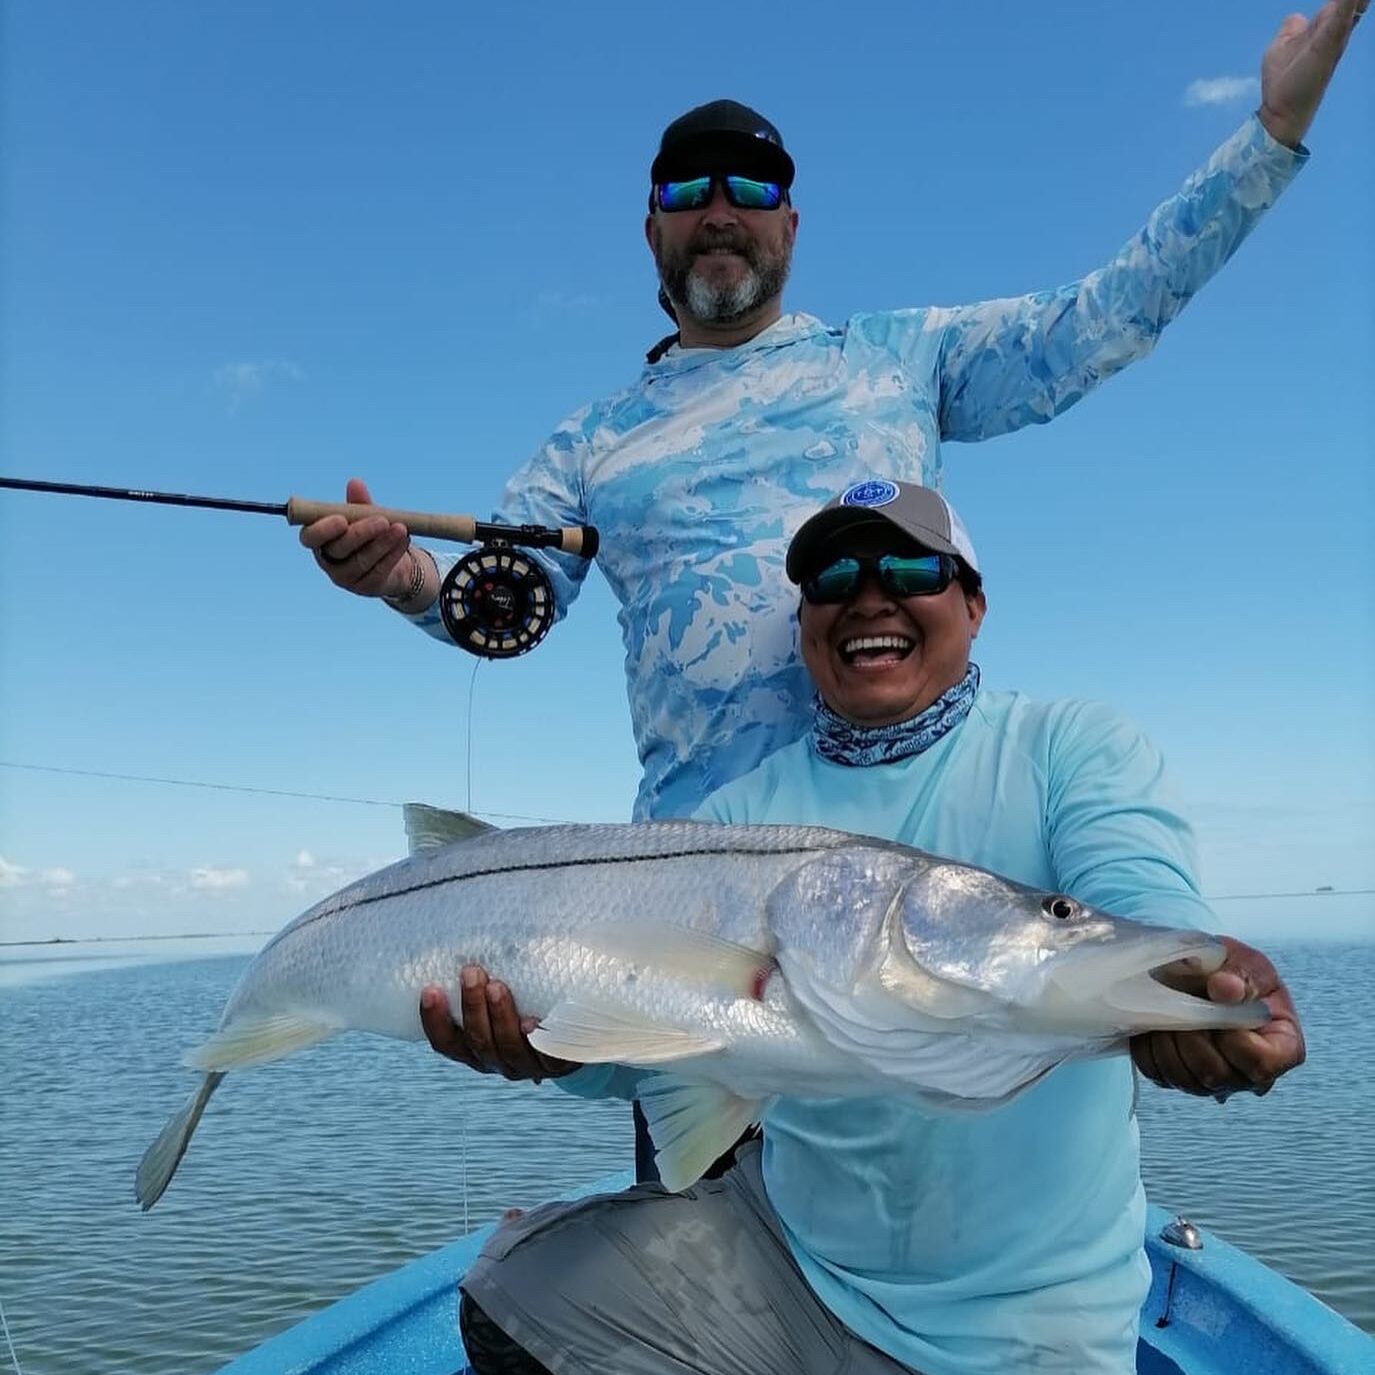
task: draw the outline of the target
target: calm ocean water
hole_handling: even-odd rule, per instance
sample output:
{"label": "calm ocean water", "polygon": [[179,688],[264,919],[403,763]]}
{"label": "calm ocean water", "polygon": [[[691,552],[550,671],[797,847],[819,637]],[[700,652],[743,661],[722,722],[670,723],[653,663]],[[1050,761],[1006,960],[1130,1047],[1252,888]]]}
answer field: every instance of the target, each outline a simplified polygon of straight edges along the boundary
{"label": "calm ocean water", "polygon": [[[132,1172],[141,1153],[195,1081],[176,1061],[212,1025],[245,957],[131,964],[85,947],[46,965],[0,961],[0,1295],[25,1375],[199,1375],[322,1305],[500,1212],[627,1166],[632,1141],[624,1105],[575,1102],[554,1090],[482,1080],[416,1047],[357,1036],[229,1080],[214,1101],[174,1184],[155,1210],[144,1216],[132,1199]],[[1375,945],[1294,945],[1272,951],[1300,1001],[1309,1038],[1310,1062],[1266,1099],[1235,1098],[1223,1106],[1145,1088],[1141,1109],[1148,1193],[1272,1264],[1375,1334],[1375,1026]]]}

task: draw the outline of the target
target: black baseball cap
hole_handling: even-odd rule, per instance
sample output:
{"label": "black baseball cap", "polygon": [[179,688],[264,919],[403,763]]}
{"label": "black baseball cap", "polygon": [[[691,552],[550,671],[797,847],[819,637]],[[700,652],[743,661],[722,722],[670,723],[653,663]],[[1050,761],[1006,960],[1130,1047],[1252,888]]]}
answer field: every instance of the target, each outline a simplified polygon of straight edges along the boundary
{"label": "black baseball cap", "polygon": [[652,183],[683,179],[712,171],[736,172],[777,182],[786,189],[791,187],[795,173],[794,162],[784,148],[782,136],[774,124],[755,111],[737,101],[722,99],[698,106],[672,121],[664,131],[650,173]]}

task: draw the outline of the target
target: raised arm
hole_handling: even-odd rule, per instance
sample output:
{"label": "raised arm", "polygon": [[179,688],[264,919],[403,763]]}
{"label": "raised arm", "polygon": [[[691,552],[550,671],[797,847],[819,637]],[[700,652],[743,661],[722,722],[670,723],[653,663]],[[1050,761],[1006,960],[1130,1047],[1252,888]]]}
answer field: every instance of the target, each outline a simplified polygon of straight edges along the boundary
{"label": "raised arm", "polygon": [[1154,210],[1143,229],[1105,266],[1057,290],[928,313],[924,327],[941,331],[937,380],[942,435],[953,440],[978,440],[1051,419],[1128,364],[1150,352],[1163,329],[1228,260],[1296,174],[1308,155],[1301,144],[1367,0],[1330,0],[1310,22],[1295,14],[1286,19],[1263,57],[1260,109],[1175,195]]}

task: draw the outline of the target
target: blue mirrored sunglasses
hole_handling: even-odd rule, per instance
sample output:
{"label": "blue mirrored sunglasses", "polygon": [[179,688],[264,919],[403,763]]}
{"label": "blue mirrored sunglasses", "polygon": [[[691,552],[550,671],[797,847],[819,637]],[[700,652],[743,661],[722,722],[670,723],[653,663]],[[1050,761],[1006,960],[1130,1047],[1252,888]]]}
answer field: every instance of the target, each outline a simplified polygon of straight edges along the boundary
{"label": "blue mirrored sunglasses", "polygon": [[786,193],[779,183],[735,175],[706,175],[683,181],[671,181],[655,185],[653,199],[659,209],[669,213],[701,209],[711,202],[714,185],[721,184],[728,203],[737,208],[773,210],[783,203]]}
{"label": "blue mirrored sunglasses", "polygon": [[836,560],[802,582],[801,592],[804,599],[811,604],[834,604],[847,601],[858,592],[866,577],[875,577],[887,595],[899,598],[933,595],[943,592],[958,575],[955,558],[943,553],[909,557],[891,555],[861,558],[847,557]]}

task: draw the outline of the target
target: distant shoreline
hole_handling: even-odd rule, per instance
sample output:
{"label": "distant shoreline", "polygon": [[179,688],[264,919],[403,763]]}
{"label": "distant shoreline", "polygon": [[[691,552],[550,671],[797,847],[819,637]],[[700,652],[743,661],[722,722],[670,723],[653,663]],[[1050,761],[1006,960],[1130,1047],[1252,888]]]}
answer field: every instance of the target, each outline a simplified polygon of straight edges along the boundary
{"label": "distant shoreline", "polygon": [[270,935],[275,933],[268,931],[228,931],[203,933],[181,933],[146,935],[128,935],[78,938],[54,937],[39,940],[17,941],[0,941],[0,948],[60,945],[75,945],[175,940],[218,939]]}

